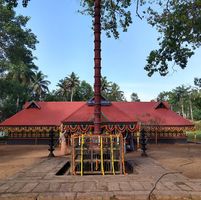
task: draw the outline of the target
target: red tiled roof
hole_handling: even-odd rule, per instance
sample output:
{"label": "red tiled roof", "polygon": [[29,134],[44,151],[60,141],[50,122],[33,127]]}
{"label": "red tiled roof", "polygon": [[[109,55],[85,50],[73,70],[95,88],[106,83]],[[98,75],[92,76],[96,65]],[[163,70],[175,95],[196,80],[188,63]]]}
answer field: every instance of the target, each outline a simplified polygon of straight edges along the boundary
{"label": "red tiled roof", "polygon": [[28,108],[27,110],[27,106],[29,107],[28,103],[25,104],[24,109],[20,111],[0,124],[0,126],[32,126],[30,125],[40,126],[44,125],[49,126],[53,125],[56,126],[60,125],[62,120],[73,113],[74,111],[78,109],[83,105],[86,103],[84,102],[36,102],[40,107],[40,109],[36,108]]}
{"label": "red tiled roof", "polygon": [[145,124],[153,125],[172,126],[193,126],[193,123],[179,115],[175,112],[169,109],[169,106],[167,102],[163,102],[166,108],[156,108],[159,104],[159,102],[113,102],[113,104],[117,106],[119,109],[124,111],[131,118],[136,121],[139,121]]}
{"label": "red tiled roof", "polygon": [[[49,126],[53,125],[56,126],[60,125],[62,121],[66,123],[71,123],[88,122],[92,122],[94,117],[93,113],[94,109],[94,106],[89,106],[84,102],[37,102],[38,108],[31,108],[30,104],[25,104],[25,108],[10,118],[1,123],[0,126],[44,126],[42,125]],[[161,109],[158,102],[112,102],[111,106],[102,106],[102,122],[116,122],[114,123],[122,122],[134,122],[139,121],[143,123],[151,125],[174,126],[193,126],[193,124],[188,120],[182,117],[176,113],[170,110],[168,104],[164,103],[166,107]],[[27,106],[29,107],[27,110]]]}
{"label": "red tiled roof", "polygon": [[[115,123],[124,122],[134,122],[132,118],[131,118],[123,111],[119,109],[116,105],[112,104],[109,106],[103,106],[101,107],[101,111],[102,117],[101,115],[102,121],[103,122],[111,122]],[[85,104],[77,110],[72,114],[62,121],[65,123],[76,123],[89,122],[93,122],[94,116],[94,106],[89,106],[86,104]]]}

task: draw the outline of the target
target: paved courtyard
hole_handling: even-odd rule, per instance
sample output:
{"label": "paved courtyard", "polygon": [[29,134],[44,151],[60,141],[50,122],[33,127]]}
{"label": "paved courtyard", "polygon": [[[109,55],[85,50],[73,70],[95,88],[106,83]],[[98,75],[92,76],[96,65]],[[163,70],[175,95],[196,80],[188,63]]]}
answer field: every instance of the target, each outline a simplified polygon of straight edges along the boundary
{"label": "paved courtyard", "polygon": [[168,170],[157,161],[149,157],[146,158],[138,156],[134,159],[130,161],[134,167],[134,172],[133,174],[109,176],[68,176],[70,175],[56,176],[55,174],[71,157],[57,157],[53,158],[45,158],[45,157],[38,162],[28,168],[22,170],[13,176],[10,177],[5,180],[0,180],[0,200],[14,199],[20,200],[24,199],[33,200],[82,200],[86,199],[95,200],[111,200],[158,199],[201,199],[201,179],[190,179],[183,175],[177,170]]}

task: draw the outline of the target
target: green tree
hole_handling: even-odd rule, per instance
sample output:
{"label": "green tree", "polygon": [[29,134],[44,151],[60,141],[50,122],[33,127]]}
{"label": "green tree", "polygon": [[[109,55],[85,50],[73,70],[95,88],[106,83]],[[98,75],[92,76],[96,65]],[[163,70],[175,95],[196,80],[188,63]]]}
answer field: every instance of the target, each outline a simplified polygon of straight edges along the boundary
{"label": "green tree", "polygon": [[35,75],[34,69],[35,70],[39,69],[35,66],[31,66],[24,64],[26,63],[21,63],[18,65],[11,65],[9,69],[8,76],[7,74],[7,79],[16,81],[25,86],[30,85],[32,82]]}
{"label": "green tree", "polygon": [[113,101],[126,101],[125,97],[124,96],[124,92],[120,90],[119,84],[118,86],[116,83],[112,83],[111,87],[111,91],[110,92],[107,96],[108,100]]}
{"label": "green tree", "polygon": [[[160,34],[159,40],[159,49],[151,51],[147,59],[147,64],[145,69],[151,77],[155,72],[159,72],[164,77],[169,71],[169,65],[175,64],[179,66],[183,69],[187,66],[188,59],[194,54],[194,50],[200,47],[201,43],[201,37],[200,39],[201,29],[200,23],[201,19],[201,0],[163,0],[124,0],[123,1],[117,0],[101,0],[102,14],[102,29],[106,31],[106,35],[109,37],[113,35],[115,39],[119,37],[119,26],[123,31],[127,31],[128,27],[132,24],[131,10],[135,10],[137,17],[148,19],[147,20],[149,24],[157,29]],[[94,17],[94,12],[93,8],[94,4],[94,0],[80,0],[83,10],[80,12]],[[17,5],[18,0],[6,0],[10,8]],[[139,15],[139,5],[144,10],[142,16]],[[27,6],[28,0],[23,0],[23,5]],[[135,5],[135,8],[134,7],[131,5]]]}
{"label": "green tree", "polygon": [[194,107],[193,112],[193,119],[196,120],[201,120],[201,91],[197,91],[195,96],[194,97],[192,101],[193,109]]}
{"label": "green tree", "polygon": [[73,96],[76,89],[79,85],[80,83],[79,78],[73,71],[70,75],[69,74],[67,78],[66,76],[66,81],[65,79],[67,86],[67,88],[70,92],[70,99],[71,103],[73,100]]}
{"label": "green tree", "polygon": [[22,85],[20,86],[22,90],[17,92],[16,101],[17,110],[19,110],[21,106],[20,103],[20,101],[24,102],[27,98],[26,99],[22,99],[25,97],[23,93],[24,93],[25,89],[27,94],[26,96],[28,97],[30,92],[29,87],[30,89],[35,74],[33,70],[37,69],[37,67],[35,66],[24,65],[26,64],[22,62],[21,63],[17,65],[13,65],[11,64],[6,77],[7,80],[18,83],[18,85]]}
{"label": "green tree", "polygon": [[45,102],[46,101],[54,101],[55,102],[60,101],[64,101],[64,98],[62,96],[58,95],[58,91],[57,90],[53,90],[45,94],[43,98]]}
{"label": "green tree", "polygon": [[1,69],[0,72],[4,74],[7,70],[9,73],[11,69],[12,72],[12,68],[15,72],[19,66],[20,71],[26,71],[25,66],[29,69],[35,69],[37,68],[33,62],[34,58],[33,53],[32,55],[32,50],[35,50],[35,46],[38,41],[37,42],[36,36],[32,33],[30,29],[26,28],[27,22],[29,21],[29,17],[27,17],[20,15],[16,16],[16,14],[12,9],[8,10],[3,0],[0,0],[0,53],[1,51],[0,58],[0,65]]}
{"label": "green tree", "polygon": [[[129,9],[131,5],[131,0],[126,0],[122,1],[118,0],[101,0],[101,4],[102,18],[101,17],[102,29],[107,33],[105,34],[109,37],[114,36],[115,39],[119,38],[119,32],[118,28],[121,28],[125,33],[132,22],[131,13]],[[93,8],[94,4],[94,0],[81,0],[81,5],[84,9],[80,12],[83,14],[91,15],[93,18],[94,14],[94,10]]]}
{"label": "green tree", "polygon": [[201,10],[200,8],[201,4],[201,0],[168,0],[164,1],[158,1],[158,5],[161,7],[149,7],[147,11],[148,17],[148,23],[155,27],[159,31],[160,35],[158,39],[159,43],[159,49],[153,50],[150,54],[147,60],[147,64],[145,68],[148,72],[148,75],[151,76],[155,72],[159,72],[161,76],[165,76],[169,71],[168,69],[169,65],[177,65],[184,69],[187,65],[188,59],[194,54],[194,50],[200,47],[201,43],[201,36],[200,38],[201,30],[200,22],[201,18]]}
{"label": "green tree", "polygon": [[107,80],[107,78],[108,77],[105,76],[101,77],[101,92],[103,96],[107,97],[107,96],[111,91],[112,87],[111,89],[112,85],[112,82]]}
{"label": "green tree", "polygon": [[195,86],[199,86],[197,87],[201,88],[201,78],[194,78],[194,82]]}
{"label": "green tree", "polygon": [[193,111],[193,116],[195,120],[201,120],[201,78],[194,78],[194,85],[197,86],[193,89],[192,94],[192,103],[194,108]]}
{"label": "green tree", "polygon": [[[134,1],[128,0],[123,1],[115,0],[102,0],[102,16],[103,30],[106,30],[107,35],[109,31],[109,36],[113,34],[115,38],[119,38],[118,27],[118,22],[120,22],[120,27],[123,27],[123,31],[127,31],[128,26],[132,23],[131,14],[130,10],[132,9],[131,5],[134,4],[136,5],[136,13],[141,19],[146,18],[148,23],[152,26],[156,28],[160,35],[158,38],[159,44],[159,48],[151,51],[147,59],[147,63],[144,69],[148,72],[148,76],[152,76],[155,72],[159,72],[161,76],[165,76],[169,71],[168,69],[170,65],[177,65],[184,69],[187,65],[188,59],[194,54],[194,50],[200,47],[201,43],[201,37],[200,39],[201,29],[200,23],[201,17],[201,10],[200,8],[201,4],[201,0],[163,0],[165,1],[157,0],[138,0]],[[93,16],[93,0],[83,0],[84,11]],[[138,12],[139,6],[142,6],[143,12],[141,17]],[[125,23],[121,23],[123,17]]]}
{"label": "green tree", "polygon": [[[90,99],[93,95],[93,90],[91,85],[84,80],[80,82],[79,79],[79,77],[73,72],[72,74],[67,77],[66,76],[63,80],[62,78],[57,85],[59,87],[58,90],[54,91],[54,93],[49,94],[49,99],[56,99],[58,102],[58,100],[71,101],[72,93],[72,89],[73,88],[69,87],[69,77],[71,77],[71,81],[72,80],[76,83],[74,88],[73,89],[73,100],[76,101],[86,101]],[[57,97],[52,97],[55,95]],[[78,78],[75,78],[76,77]]]}
{"label": "green tree", "polygon": [[59,96],[63,97],[63,100],[68,101],[73,101],[73,98],[76,92],[77,99],[79,98],[77,92],[78,86],[79,88],[80,82],[79,78],[73,71],[72,73],[63,79],[59,80],[59,83],[57,85],[59,88],[56,92]]}
{"label": "green tree", "polygon": [[90,99],[92,96],[93,98],[93,90],[91,85],[84,80],[80,82],[82,83],[76,88],[75,94],[75,98],[73,98],[77,101],[86,101]]}
{"label": "green tree", "polygon": [[[24,103],[26,99],[28,99],[27,89],[17,82],[16,81],[8,80],[4,80],[0,79],[0,114],[0,121],[1,121],[9,117],[17,112],[21,108]],[[19,98],[20,97],[22,98]]]}
{"label": "green tree", "polygon": [[200,120],[201,118],[201,92],[199,88],[197,88],[190,86],[186,86],[182,85],[177,87],[171,91],[165,91],[160,93],[157,98],[158,101],[167,101],[170,105],[172,109],[173,110],[192,120]]}
{"label": "green tree", "polygon": [[170,97],[168,96],[170,96],[170,92],[163,91],[162,93],[161,91],[157,97],[157,101],[169,101]]}
{"label": "green tree", "polygon": [[35,35],[32,33],[31,29],[27,29],[27,23],[30,18],[20,15],[17,16],[13,9],[8,10],[4,0],[0,0],[0,86],[1,90],[0,95],[0,106],[1,120],[6,118],[13,114],[20,109],[26,100],[30,99],[30,85],[34,74],[34,70],[38,69],[34,62],[34,57],[32,52],[35,48],[36,43],[38,42]]}
{"label": "green tree", "polygon": [[185,104],[189,99],[189,93],[190,87],[186,87],[183,85],[181,86],[179,86],[172,90],[172,94],[175,95],[176,98],[180,108],[180,113],[183,115],[181,116],[186,116],[185,108]]}
{"label": "green tree", "polygon": [[140,100],[137,94],[138,93],[134,93],[134,91],[131,95],[131,101],[134,102],[140,102]]}
{"label": "green tree", "polygon": [[61,79],[57,85],[58,88],[59,86],[58,90],[55,91],[55,93],[56,95],[61,97],[62,100],[67,101],[69,100],[69,88],[68,88],[66,79]]}
{"label": "green tree", "polygon": [[120,89],[119,85],[110,81],[108,81],[106,76],[102,76],[104,77],[101,77],[101,94],[107,99],[111,101],[125,101],[124,92],[120,90]]}
{"label": "green tree", "polygon": [[48,92],[49,92],[48,86],[50,83],[50,81],[46,80],[47,76],[45,75],[40,71],[38,72],[36,72],[33,77],[31,88],[33,96],[35,100],[42,100],[42,97]]}

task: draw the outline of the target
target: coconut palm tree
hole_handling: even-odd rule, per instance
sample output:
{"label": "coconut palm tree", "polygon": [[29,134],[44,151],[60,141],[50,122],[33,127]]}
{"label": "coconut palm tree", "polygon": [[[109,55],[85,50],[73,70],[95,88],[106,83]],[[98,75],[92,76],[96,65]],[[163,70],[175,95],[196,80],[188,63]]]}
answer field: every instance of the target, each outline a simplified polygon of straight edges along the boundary
{"label": "coconut palm tree", "polygon": [[[16,66],[16,64],[10,64],[10,69],[9,67],[8,73],[6,77],[7,80],[14,81],[16,84],[21,85],[22,88],[30,88],[30,86],[33,80],[34,74],[34,70],[36,70],[39,68],[33,64],[27,65],[23,62],[19,62]],[[20,102],[23,95],[21,90],[17,95],[16,98],[16,110],[18,111]]]}
{"label": "coconut palm tree", "polygon": [[140,102],[140,100],[137,94],[138,93],[133,92],[131,95],[131,101],[134,102]]}
{"label": "coconut palm tree", "polygon": [[113,83],[111,89],[111,93],[110,91],[109,98],[107,98],[111,101],[125,101],[124,92],[120,90],[120,87],[115,83]]}
{"label": "coconut palm tree", "polygon": [[64,101],[68,101],[69,91],[70,93],[68,86],[67,88],[67,83],[66,79],[61,79],[57,85],[59,87],[56,91],[56,94],[61,97]]}
{"label": "coconut palm tree", "polygon": [[101,91],[103,96],[107,97],[110,92],[111,92],[112,82],[108,81],[106,76],[102,77],[101,78]]}
{"label": "coconut palm tree", "polygon": [[48,85],[51,83],[49,82],[51,81],[44,79],[48,77],[45,75],[40,71],[38,72],[36,72],[33,77],[32,84],[32,92],[37,100],[41,100],[43,94],[46,94],[44,93],[49,92]]}
{"label": "coconut palm tree", "polygon": [[17,65],[11,65],[8,73],[7,79],[8,79],[19,82],[20,84],[25,85],[29,85],[33,80],[33,76],[35,75],[34,70],[36,70],[39,68],[34,65],[24,65],[26,64],[22,62]]}
{"label": "coconut palm tree", "polygon": [[80,82],[79,77],[73,72],[69,75],[65,79],[67,85],[67,89],[69,89],[70,93],[70,99],[71,103],[73,100],[73,96],[76,88],[79,86]]}
{"label": "coconut palm tree", "polygon": [[186,116],[185,112],[184,111],[184,107],[186,102],[184,102],[188,99],[189,95],[189,91],[190,87],[185,87],[184,85],[180,85],[182,86],[179,86],[174,89],[173,89],[172,93],[176,96],[178,104],[181,109],[181,112],[182,116]]}
{"label": "coconut palm tree", "polygon": [[89,83],[88,83],[84,80],[80,83],[79,87],[76,88],[75,95],[74,94],[75,101],[86,101],[93,97],[93,89]]}

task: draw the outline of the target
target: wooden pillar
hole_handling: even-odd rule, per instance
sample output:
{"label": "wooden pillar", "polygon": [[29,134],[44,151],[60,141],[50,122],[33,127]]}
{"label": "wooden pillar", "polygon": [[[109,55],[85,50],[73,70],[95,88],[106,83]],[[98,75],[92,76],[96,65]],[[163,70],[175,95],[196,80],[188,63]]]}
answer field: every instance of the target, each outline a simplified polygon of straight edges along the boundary
{"label": "wooden pillar", "polygon": [[101,132],[101,24],[100,20],[101,12],[101,0],[95,0],[94,9],[94,52],[94,77],[95,81],[94,84],[94,96],[95,100],[94,113],[94,134],[100,134]]}
{"label": "wooden pillar", "polygon": [[156,127],[155,130],[155,144],[158,144],[158,127]]}
{"label": "wooden pillar", "polygon": [[75,145],[74,141],[75,139],[74,135],[71,135],[72,145],[72,155],[71,160],[72,168],[72,172],[70,172],[74,175],[76,175],[75,168]]}
{"label": "wooden pillar", "polygon": [[158,144],[158,133],[156,128],[155,133],[155,144]]}

